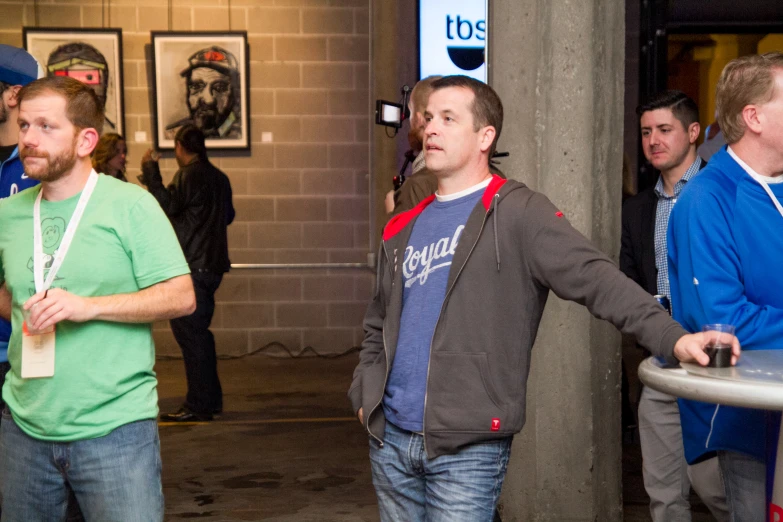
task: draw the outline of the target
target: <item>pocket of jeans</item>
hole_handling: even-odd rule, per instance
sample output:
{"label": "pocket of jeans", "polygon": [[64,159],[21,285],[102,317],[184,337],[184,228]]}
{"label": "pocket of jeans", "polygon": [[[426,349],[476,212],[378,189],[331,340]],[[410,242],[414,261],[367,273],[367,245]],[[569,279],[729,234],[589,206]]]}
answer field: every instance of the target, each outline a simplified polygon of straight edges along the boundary
{"label": "pocket of jeans", "polygon": [[2,412],[0,415],[3,419],[12,419],[12,415],[7,405],[3,407]]}

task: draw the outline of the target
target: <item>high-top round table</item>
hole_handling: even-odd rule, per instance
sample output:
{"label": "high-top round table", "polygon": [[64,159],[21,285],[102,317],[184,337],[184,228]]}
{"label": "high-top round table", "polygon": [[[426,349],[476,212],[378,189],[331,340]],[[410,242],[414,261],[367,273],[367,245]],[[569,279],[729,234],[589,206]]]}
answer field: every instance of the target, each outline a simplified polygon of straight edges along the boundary
{"label": "high-top round table", "polygon": [[[681,368],[671,368],[667,367],[654,358],[648,358],[640,364],[638,372],[640,380],[650,388],[675,396],[704,402],[759,409],[783,411],[783,350],[743,351],[737,366],[729,368],[709,368],[694,364],[683,363]],[[769,508],[769,520],[776,522],[783,522],[783,429],[778,441],[777,461],[774,465],[775,469],[771,502]]]}

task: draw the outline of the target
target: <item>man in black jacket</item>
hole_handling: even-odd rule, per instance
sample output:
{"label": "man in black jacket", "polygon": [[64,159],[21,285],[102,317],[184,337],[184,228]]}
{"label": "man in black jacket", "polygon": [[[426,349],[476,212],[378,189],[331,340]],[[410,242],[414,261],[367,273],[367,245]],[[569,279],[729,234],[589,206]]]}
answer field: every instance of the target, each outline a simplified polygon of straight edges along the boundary
{"label": "man in black jacket", "polygon": [[[637,109],[640,120],[643,150],[647,159],[660,173],[657,184],[626,200],[623,206],[620,269],[650,294],[664,295],[670,299],[666,236],[670,214],[680,193],[686,185],[707,163],[696,154],[696,141],[701,133],[696,102],[680,91],[668,89],[655,95]],[[688,469],[684,454],[678,404],[676,397],[644,387],[639,404],[639,428],[645,489],[650,497],[650,509],[653,522],[691,521],[689,497],[691,484],[719,521],[727,520],[728,515],[716,458],[710,458]]]}
{"label": "man in black jacket", "polygon": [[233,221],[235,214],[232,202],[232,191],[228,177],[208,161],[203,132],[193,125],[184,125],[175,135],[175,155],[180,168],[170,185],[164,188],[157,161],[153,159],[151,149],[142,158],[142,174],[139,178],[157,200],[171,221],[190,267],[197,300],[197,310],[191,315],[170,321],[173,333],[183,353],[188,391],[184,405],[179,411],[160,415],[162,420],[178,422],[212,420],[214,415],[222,412],[222,390],[218,376],[214,336],[209,329],[215,306],[214,296],[225,273],[230,269],[227,241],[227,226]]}

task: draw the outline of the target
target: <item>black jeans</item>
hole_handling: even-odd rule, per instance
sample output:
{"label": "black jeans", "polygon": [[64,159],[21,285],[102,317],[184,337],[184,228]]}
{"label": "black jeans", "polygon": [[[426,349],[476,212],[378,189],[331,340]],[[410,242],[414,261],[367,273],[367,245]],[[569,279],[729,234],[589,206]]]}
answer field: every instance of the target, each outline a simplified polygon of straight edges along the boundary
{"label": "black jeans", "polygon": [[171,320],[170,325],[183,354],[187,383],[187,392],[185,407],[195,413],[210,414],[222,411],[222,390],[217,372],[217,362],[214,337],[209,329],[215,309],[214,295],[222,281],[223,273],[193,271],[191,275],[196,297],[196,311],[191,315]]}

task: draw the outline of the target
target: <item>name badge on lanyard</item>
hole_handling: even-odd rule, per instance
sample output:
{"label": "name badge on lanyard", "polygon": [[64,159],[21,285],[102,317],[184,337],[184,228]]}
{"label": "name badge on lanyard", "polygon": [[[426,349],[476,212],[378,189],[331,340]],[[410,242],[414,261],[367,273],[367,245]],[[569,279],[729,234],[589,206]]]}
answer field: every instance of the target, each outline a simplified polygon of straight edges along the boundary
{"label": "name badge on lanyard", "polygon": [[[45,254],[43,250],[40,209],[43,190],[40,190],[35,202],[33,212],[34,244],[33,269],[36,293],[48,291],[56,276],[71,245],[74,236],[88,202],[97,183],[98,176],[94,169],[90,174],[52,263],[46,278],[44,276]],[[35,378],[50,377],[54,376],[55,350],[55,325],[40,331],[28,327],[31,312],[39,304],[37,303],[28,311],[23,311],[24,319],[22,331],[22,355],[21,378]]]}

